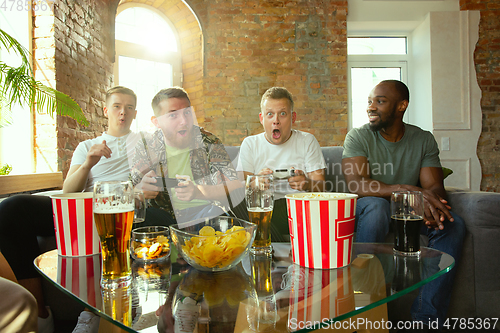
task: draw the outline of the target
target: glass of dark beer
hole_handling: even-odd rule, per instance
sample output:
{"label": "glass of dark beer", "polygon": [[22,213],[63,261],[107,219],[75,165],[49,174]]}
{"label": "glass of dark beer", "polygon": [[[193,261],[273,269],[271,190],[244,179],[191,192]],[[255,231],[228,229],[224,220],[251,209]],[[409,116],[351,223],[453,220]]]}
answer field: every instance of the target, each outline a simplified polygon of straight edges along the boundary
{"label": "glass of dark beer", "polygon": [[391,198],[391,218],[395,233],[394,246],[394,250],[396,254],[414,256],[420,255],[420,231],[423,225],[424,209],[424,202],[422,193],[418,191],[397,191],[392,193]]}

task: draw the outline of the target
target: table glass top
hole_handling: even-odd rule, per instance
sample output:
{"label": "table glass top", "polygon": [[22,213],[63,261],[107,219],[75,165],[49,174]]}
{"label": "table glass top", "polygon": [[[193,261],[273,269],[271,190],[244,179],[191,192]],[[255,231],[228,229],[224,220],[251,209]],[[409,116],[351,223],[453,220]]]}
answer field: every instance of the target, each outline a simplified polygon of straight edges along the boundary
{"label": "table glass top", "polygon": [[57,250],[50,251],[35,259],[35,267],[51,282],[93,312],[128,332],[204,332],[304,332],[319,328],[321,322],[327,324],[346,319],[399,297],[446,273],[454,266],[454,260],[449,254],[423,247],[420,257],[402,257],[393,253],[392,244],[353,243],[353,262],[345,267],[329,270],[311,269],[292,264],[289,243],[273,243],[273,257],[247,255],[236,268],[226,272],[212,273],[202,272],[190,267],[178,256],[174,247],[170,256],[162,261],[151,263],[132,261],[133,279],[130,287],[111,291],[102,290],[100,286],[100,255],[81,257],[65,257],[57,255]]}

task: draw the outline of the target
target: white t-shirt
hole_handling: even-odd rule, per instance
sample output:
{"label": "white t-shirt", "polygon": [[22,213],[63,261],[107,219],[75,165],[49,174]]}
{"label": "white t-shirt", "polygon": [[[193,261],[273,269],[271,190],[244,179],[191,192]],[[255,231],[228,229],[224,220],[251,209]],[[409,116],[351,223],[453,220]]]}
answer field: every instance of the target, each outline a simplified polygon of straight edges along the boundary
{"label": "white t-shirt", "polygon": [[[264,168],[269,168],[272,170],[293,168],[304,171],[306,174],[326,167],[325,161],[318,142],[312,134],[296,130],[292,130],[292,134],[288,141],[280,145],[276,145],[269,143],[265,137],[265,133],[250,136],[244,139],[240,149],[238,161],[237,171],[244,171],[256,174]],[[300,192],[290,187],[287,180],[275,180],[275,199],[283,198],[287,193]]]}
{"label": "white t-shirt", "polygon": [[140,138],[140,134],[131,132],[123,137],[116,137],[109,135],[105,132],[100,136],[96,138],[83,141],[78,145],[73,154],[70,167],[77,165],[81,165],[85,162],[87,154],[91,147],[96,144],[100,144],[104,139],[111,152],[111,158],[102,157],[98,163],[90,170],[85,187],[85,192],[93,191],[93,184],[97,181],[112,181],[119,180],[123,181],[128,180],[130,172],[128,158],[127,154],[133,152],[137,143]]}

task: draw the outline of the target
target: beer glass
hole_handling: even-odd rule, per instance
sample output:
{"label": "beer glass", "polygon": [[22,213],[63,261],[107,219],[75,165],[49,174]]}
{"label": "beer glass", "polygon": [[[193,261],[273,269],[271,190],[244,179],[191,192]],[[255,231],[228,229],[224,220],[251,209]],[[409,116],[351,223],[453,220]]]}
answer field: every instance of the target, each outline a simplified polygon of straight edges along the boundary
{"label": "beer glass", "polygon": [[264,254],[272,252],[271,241],[271,220],[274,204],[274,194],[273,175],[251,175],[247,177],[245,192],[246,203],[249,216],[249,221],[257,225],[256,234],[251,248],[251,252],[257,254]]}
{"label": "beer glass", "polygon": [[146,202],[143,191],[135,189],[134,191],[135,205],[134,219],[133,222],[135,223],[139,223],[144,222],[146,214]]}
{"label": "beer glass", "polygon": [[130,285],[131,277],[130,252],[130,240],[134,214],[134,190],[131,182],[127,181],[111,181],[109,182],[96,182],[94,186],[94,193],[93,197],[94,205],[94,219],[101,243],[102,261],[102,269],[101,286],[106,289],[113,289]]}
{"label": "beer glass", "polygon": [[256,291],[258,299],[258,305],[257,312],[258,310],[257,331],[264,331],[275,328],[277,320],[279,319],[276,297],[274,292],[271,271],[272,273],[272,255],[268,254],[260,255],[250,254],[251,272],[251,276],[253,281],[253,285]]}
{"label": "beer glass", "polygon": [[[132,286],[126,286],[128,287],[117,288],[112,290],[104,289],[101,291],[103,304],[101,311],[113,319],[120,322],[126,326],[131,327],[133,323],[133,312],[137,312],[133,308],[133,295]],[[103,320],[105,331],[108,332],[113,331],[113,325]]]}
{"label": "beer glass", "polygon": [[391,198],[391,220],[394,227],[395,234],[394,245],[394,250],[396,254],[405,255],[420,255],[420,231],[423,225],[424,209],[424,202],[422,193],[418,191],[397,191],[392,193]]}

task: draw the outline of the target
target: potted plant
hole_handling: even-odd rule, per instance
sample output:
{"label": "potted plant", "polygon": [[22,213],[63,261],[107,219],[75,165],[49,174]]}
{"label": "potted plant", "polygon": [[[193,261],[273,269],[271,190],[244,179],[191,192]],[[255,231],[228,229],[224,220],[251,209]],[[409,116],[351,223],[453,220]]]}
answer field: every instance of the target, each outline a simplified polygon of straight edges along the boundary
{"label": "potted plant", "polygon": [[29,52],[14,38],[0,28],[0,43],[9,51],[13,51],[19,55],[22,61],[21,65],[17,67],[11,67],[0,60],[0,127],[10,124],[11,106],[16,103],[22,106],[26,106],[33,110],[40,112],[44,111],[53,116],[54,112],[59,115],[68,116],[74,119],[79,123],[86,126],[88,123],[80,106],[72,98],[67,95],[45,85],[33,78],[33,72],[29,60]]}

